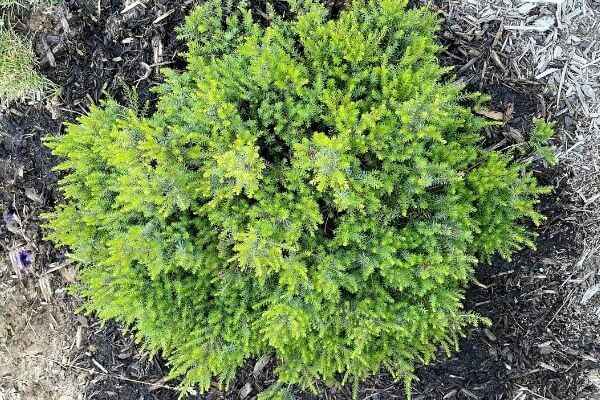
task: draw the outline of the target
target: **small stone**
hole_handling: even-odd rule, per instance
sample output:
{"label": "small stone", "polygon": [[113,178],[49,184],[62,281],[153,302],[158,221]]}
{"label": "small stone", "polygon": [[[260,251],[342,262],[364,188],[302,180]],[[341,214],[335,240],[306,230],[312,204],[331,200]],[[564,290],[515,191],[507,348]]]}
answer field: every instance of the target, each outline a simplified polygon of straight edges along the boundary
{"label": "small stone", "polygon": [[252,386],[248,381],[242,388],[239,392],[240,399],[245,399],[252,391]]}

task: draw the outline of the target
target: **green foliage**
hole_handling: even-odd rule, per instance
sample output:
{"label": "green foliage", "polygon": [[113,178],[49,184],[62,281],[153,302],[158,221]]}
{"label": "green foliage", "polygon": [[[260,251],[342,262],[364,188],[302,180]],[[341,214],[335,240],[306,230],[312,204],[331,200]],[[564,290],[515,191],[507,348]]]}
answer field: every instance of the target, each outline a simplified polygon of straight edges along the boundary
{"label": "green foliage", "polygon": [[[162,351],[172,363],[172,376],[182,376],[185,384],[208,389],[213,378],[226,385],[244,360],[271,352],[276,353],[279,388],[291,383],[312,389],[314,381],[353,383],[383,367],[408,384],[413,379],[414,363],[431,361],[440,347],[450,352],[465,326],[480,319],[462,309],[464,289],[478,260],[498,253],[508,259],[512,251],[534,243],[522,223],[524,217],[540,222],[533,206],[544,189],[510,155],[482,149],[479,132],[486,123],[461,104],[467,97],[455,83],[441,81],[447,70],[436,63],[438,17],[424,9],[406,10],[406,0],[355,1],[335,20],[329,20],[325,7],[312,3],[291,6],[295,17],[288,22],[273,14],[266,29],[253,21],[249,11],[210,0],[192,12],[180,33],[189,45],[187,72],[169,73],[167,81],[157,89],[160,99],[155,113],[147,118],[110,100],[67,127],[67,134],[47,141],[54,154],[64,159],[57,169],[66,172],[61,184],[66,200],[49,218],[50,239],[69,248],[82,267],[79,293],[87,299],[87,309],[136,329],[139,340],[151,351]],[[280,399],[286,392],[278,389],[271,394]]]}
{"label": "green foliage", "polygon": [[295,397],[288,388],[280,386],[276,384],[261,393],[257,395],[258,400],[294,400]]}
{"label": "green foliage", "polygon": [[39,99],[44,92],[54,87],[51,82],[40,75],[35,69],[35,60],[30,41],[19,36],[10,29],[2,29],[0,26],[0,106],[5,105],[13,101],[29,99]]}
{"label": "green foliage", "polygon": [[548,146],[548,141],[554,134],[555,123],[547,121],[543,119],[536,119],[532,122],[534,126],[530,138],[529,143],[535,152],[548,162],[551,165],[555,165],[557,161],[556,157],[551,146]]}

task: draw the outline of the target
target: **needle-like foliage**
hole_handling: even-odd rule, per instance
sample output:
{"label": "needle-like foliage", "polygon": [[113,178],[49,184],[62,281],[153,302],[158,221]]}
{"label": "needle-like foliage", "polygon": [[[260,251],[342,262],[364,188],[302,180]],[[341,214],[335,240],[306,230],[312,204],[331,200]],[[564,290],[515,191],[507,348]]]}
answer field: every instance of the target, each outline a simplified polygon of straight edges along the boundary
{"label": "needle-like foliage", "polygon": [[148,117],[109,100],[67,128],[67,133],[48,142],[54,154],[64,159],[58,169],[66,172],[61,184],[66,200],[50,217],[50,239],[69,248],[81,267],[80,289],[89,310],[134,328],[147,349],[163,352],[172,365],[172,376],[183,376],[184,383],[209,389],[212,379],[228,384],[246,359],[275,353],[279,383],[312,388],[314,382],[354,382],[383,368],[409,383],[416,363],[431,361],[438,348],[453,349],[464,326],[478,319],[462,309],[464,289],[478,260],[497,254],[507,257],[523,245],[533,245],[522,219],[541,220],[533,207],[543,190],[512,156],[481,148],[480,129],[486,124],[463,104],[469,101],[459,85],[441,80],[447,70],[436,62],[438,17],[426,9],[406,9],[406,0],[356,0],[331,21],[325,7],[315,2],[292,4],[293,17],[287,21],[271,13],[268,28],[255,23],[247,9],[209,0],[190,14],[181,32],[189,47],[187,71],[171,74],[159,88],[158,110]]}

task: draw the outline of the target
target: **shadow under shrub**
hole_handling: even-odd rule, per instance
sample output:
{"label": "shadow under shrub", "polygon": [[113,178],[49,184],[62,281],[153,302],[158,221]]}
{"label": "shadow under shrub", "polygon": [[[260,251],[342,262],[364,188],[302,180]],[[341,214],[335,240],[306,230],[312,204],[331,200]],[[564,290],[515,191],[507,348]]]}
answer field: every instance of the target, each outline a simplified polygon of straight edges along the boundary
{"label": "shadow under shrub", "polygon": [[310,389],[314,381],[355,382],[383,367],[409,385],[415,362],[429,362],[440,347],[450,351],[465,325],[477,322],[478,317],[462,310],[464,287],[472,277],[474,263],[498,253],[506,258],[522,245],[532,245],[521,218],[541,219],[532,207],[544,190],[510,155],[483,149],[479,133],[485,123],[460,103],[466,97],[459,86],[440,80],[447,71],[436,63],[438,17],[424,9],[405,10],[406,0],[355,1],[334,20],[328,20],[327,10],[317,3],[291,4],[296,17],[286,21],[272,13],[268,28],[253,22],[250,12],[210,0],[192,12],[181,32],[189,46],[187,71],[180,74],[169,72],[167,82],[157,88],[161,100],[150,118],[109,100],[67,128],[66,135],[48,140],[54,154],[64,159],[57,169],[65,171],[61,184],[67,201],[49,216],[50,240],[70,248],[72,257],[81,264],[80,294],[87,300],[87,309],[136,329],[140,341],[151,351],[162,351],[172,365],[172,376],[183,376],[184,383],[208,390],[213,377],[223,384],[229,383],[244,360],[271,352],[277,355],[279,384],[297,384]]}

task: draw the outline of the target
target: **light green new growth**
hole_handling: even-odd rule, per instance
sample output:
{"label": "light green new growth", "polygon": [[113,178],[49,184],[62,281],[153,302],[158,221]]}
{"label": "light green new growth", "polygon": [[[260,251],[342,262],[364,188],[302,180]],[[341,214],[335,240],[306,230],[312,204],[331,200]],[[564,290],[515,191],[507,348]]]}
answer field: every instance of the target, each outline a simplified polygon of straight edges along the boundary
{"label": "light green new growth", "polygon": [[17,35],[10,29],[4,29],[0,28],[0,106],[14,101],[31,100],[38,100],[48,90],[53,88],[53,84],[48,80],[40,75],[35,69],[35,60],[30,41]]}
{"label": "light green new growth", "polygon": [[[291,384],[314,389],[314,382],[353,383],[384,368],[409,386],[417,363],[430,363],[439,348],[452,351],[465,327],[479,318],[463,310],[464,291],[476,263],[497,253],[506,258],[524,245],[533,246],[532,237],[523,224],[524,218],[538,223],[542,217],[533,208],[546,189],[509,154],[483,149],[480,131],[487,124],[462,103],[470,98],[455,84],[442,79],[449,70],[437,64],[438,17],[426,9],[406,9],[406,0],[355,0],[333,21],[324,6],[310,1],[293,5],[289,22],[271,12],[268,28],[255,23],[246,7],[234,8],[231,1],[209,0],[192,12],[180,33],[188,45],[188,69],[180,75],[169,71],[167,81],[157,89],[160,99],[155,114],[145,117],[110,100],[67,127],[66,134],[47,141],[65,174],[61,182],[66,201],[49,216],[50,240],[68,247],[82,269],[78,292],[87,300],[86,309],[135,329],[139,340],[152,352],[162,351],[172,365],[171,375],[207,391],[213,379],[227,386],[245,360],[272,352],[277,358],[278,388]],[[285,391],[272,390],[273,398],[283,398]]]}
{"label": "light green new growth", "polygon": [[550,165],[555,165],[557,161],[556,157],[551,146],[548,146],[548,140],[555,134],[554,129],[555,125],[553,122],[549,122],[543,119],[535,119],[533,122],[533,129],[530,138],[529,143],[535,152],[542,156]]}

